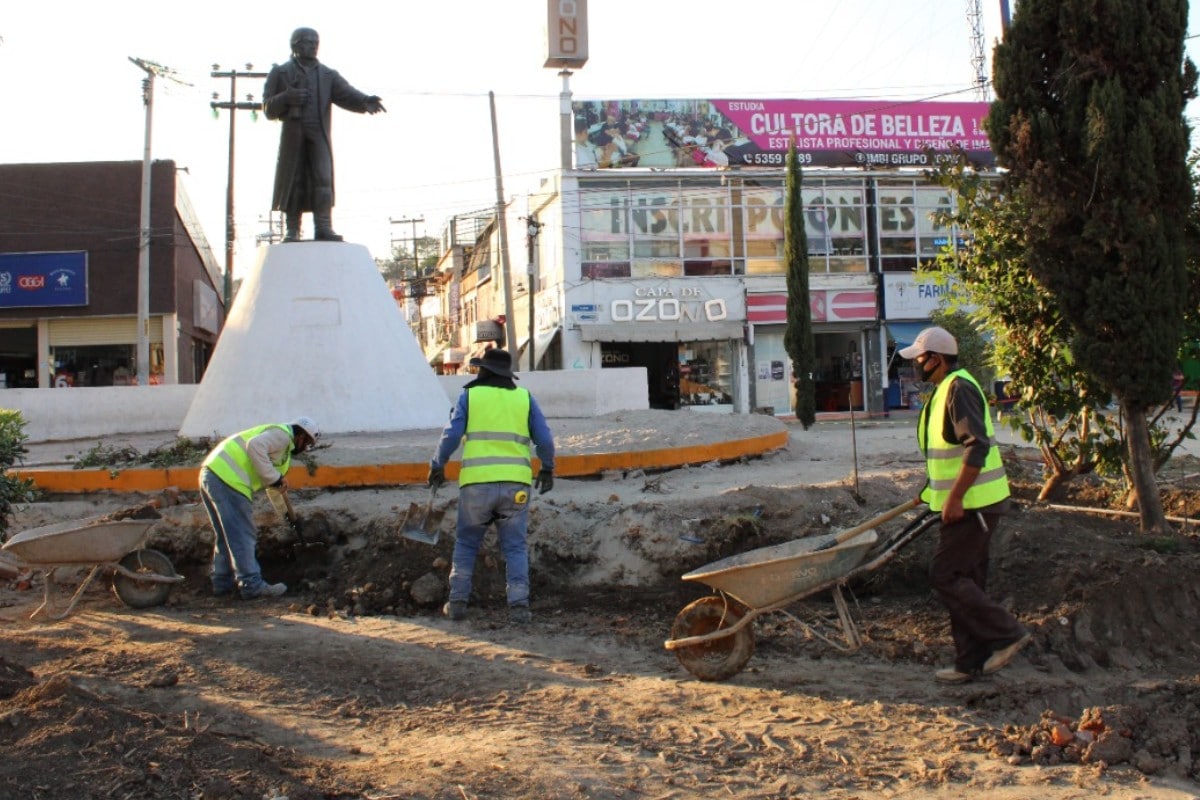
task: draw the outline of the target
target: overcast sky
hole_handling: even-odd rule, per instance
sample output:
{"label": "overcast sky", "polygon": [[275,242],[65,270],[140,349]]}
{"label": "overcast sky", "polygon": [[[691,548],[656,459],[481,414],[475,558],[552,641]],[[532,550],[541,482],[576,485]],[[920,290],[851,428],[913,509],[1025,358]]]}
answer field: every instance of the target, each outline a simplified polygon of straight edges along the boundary
{"label": "overcast sky", "polygon": [[[264,71],[289,57],[289,33],[298,26],[314,27],[321,34],[320,59],[363,91],[381,96],[389,113],[369,117],[334,109],[333,131],[337,194],[334,222],[338,232],[385,258],[392,238],[409,238],[413,226],[391,221],[424,217],[416,232],[437,236],[449,215],[495,205],[496,192],[488,93],[495,92],[505,195],[524,195],[559,166],[559,75],[544,67],[546,0],[463,0],[385,4],[364,1],[267,3],[221,0],[189,5],[108,1],[8,3],[0,20],[0,157],[7,163],[142,159],[145,145],[144,73],[128,57],[144,58],[175,70],[178,80],[156,79],[151,154],[188,168],[183,180],[219,261],[223,263],[230,112],[215,118],[209,105],[214,92],[229,101],[230,80],[211,78],[212,68]],[[677,98],[925,98],[964,102],[976,100],[967,0],[842,0],[832,3],[761,0],[755,3],[645,0],[590,0],[589,62],[569,79],[574,99]],[[240,278],[253,261],[254,234],[265,231],[280,125],[239,110],[236,121],[235,206],[238,234],[235,276]],[[983,29],[987,59],[1000,32],[1000,0],[984,0]],[[237,100],[261,99],[262,79],[239,79]]]}

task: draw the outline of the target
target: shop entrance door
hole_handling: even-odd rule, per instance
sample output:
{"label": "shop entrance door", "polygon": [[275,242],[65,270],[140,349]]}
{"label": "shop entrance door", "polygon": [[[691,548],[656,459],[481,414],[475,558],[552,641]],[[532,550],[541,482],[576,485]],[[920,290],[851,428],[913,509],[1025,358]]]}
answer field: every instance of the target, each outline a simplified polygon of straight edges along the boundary
{"label": "shop entrance door", "polygon": [[35,325],[26,327],[0,327],[0,388],[38,388],[37,370],[37,330]]}

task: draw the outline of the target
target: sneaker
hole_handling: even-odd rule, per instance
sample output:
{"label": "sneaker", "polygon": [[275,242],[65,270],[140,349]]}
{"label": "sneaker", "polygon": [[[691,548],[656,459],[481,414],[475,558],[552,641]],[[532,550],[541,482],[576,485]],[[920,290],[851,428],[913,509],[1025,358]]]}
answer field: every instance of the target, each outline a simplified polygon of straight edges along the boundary
{"label": "sneaker", "polygon": [[1015,656],[1031,639],[1031,634],[1026,633],[1016,641],[992,653],[981,669],[984,674],[992,674],[1007,666]]}
{"label": "sneaker", "polygon": [[519,625],[529,624],[532,619],[531,609],[526,605],[515,605],[509,607],[509,618],[511,623]]}
{"label": "sneaker", "polygon": [[258,593],[253,595],[247,595],[243,594],[243,599],[250,600],[261,598],[272,598],[279,597],[285,594],[287,590],[287,585],[281,582],[273,584],[268,583],[264,583]]}
{"label": "sneaker", "polygon": [[448,601],[443,608],[443,614],[448,618],[455,621],[460,621],[466,618],[467,614],[467,603],[464,601]]}
{"label": "sneaker", "polygon": [[968,673],[964,672],[952,667],[940,669],[935,672],[935,678],[938,682],[952,684],[964,683],[970,681],[973,677]]}

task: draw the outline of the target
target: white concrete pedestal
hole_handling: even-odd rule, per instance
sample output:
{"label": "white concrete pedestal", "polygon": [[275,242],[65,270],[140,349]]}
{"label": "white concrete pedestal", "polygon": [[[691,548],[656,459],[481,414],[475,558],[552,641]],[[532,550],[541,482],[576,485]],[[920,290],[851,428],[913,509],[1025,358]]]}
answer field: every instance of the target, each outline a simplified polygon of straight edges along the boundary
{"label": "white concrete pedestal", "polygon": [[259,248],[257,263],[241,286],[210,363],[178,433],[189,438],[224,436],[261,423],[288,422],[301,414],[314,418],[324,433],[412,430],[444,426],[452,403],[420,349],[367,249],[363,245],[329,242],[301,242]]}

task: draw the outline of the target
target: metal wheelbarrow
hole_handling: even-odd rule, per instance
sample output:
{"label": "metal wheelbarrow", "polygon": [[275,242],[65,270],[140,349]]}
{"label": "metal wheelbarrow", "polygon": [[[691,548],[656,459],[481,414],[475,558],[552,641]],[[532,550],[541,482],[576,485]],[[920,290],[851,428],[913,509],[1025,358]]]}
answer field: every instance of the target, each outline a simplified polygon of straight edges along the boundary
{"label": "metal wheelbarrow", "polygon": [[[16,558],[15,566],[41,571],[44,575],[44,595],[42,604],[31,614],[31,619],[44,611],[50,619],[61,620],[70,614],[93,579],[102,572],[110,575],[116,596],[126,605],[133,608],[145,608],[160,605],[165,602],[173,585],[184,579],[175,572],[170,558],[158,551],[142,547],[156,519],[116,519],[106,516],[53,524],[23,531],[6,542],[2,549]],[[59,613],[51,613],[50,600],[55,571],[60,568],[81,568],[90,567],[89,573],[76,590],[65,610]]]}
{"label": "metal wheelbarrow", "polygon": [[755,649],[752,622],[758,616],[775,611],[827,589],[833,589],[843,631],[852,648],[861,645],[840,589],[853,579],[890,561],[903,547],[934,524],[940,517],[927,509],[898,532],[882,539],[874,528],[919,506],[919,501],[911,500],[855,527],[832,535],[804,538],[739,554],[705,565],[682,576],[684,580],[697,581],[712,587],[717,593],[699,599],[684,607],[677,615],[664,648],[672,651],[684,668],[701,680],[720,681],[739,673]]}

